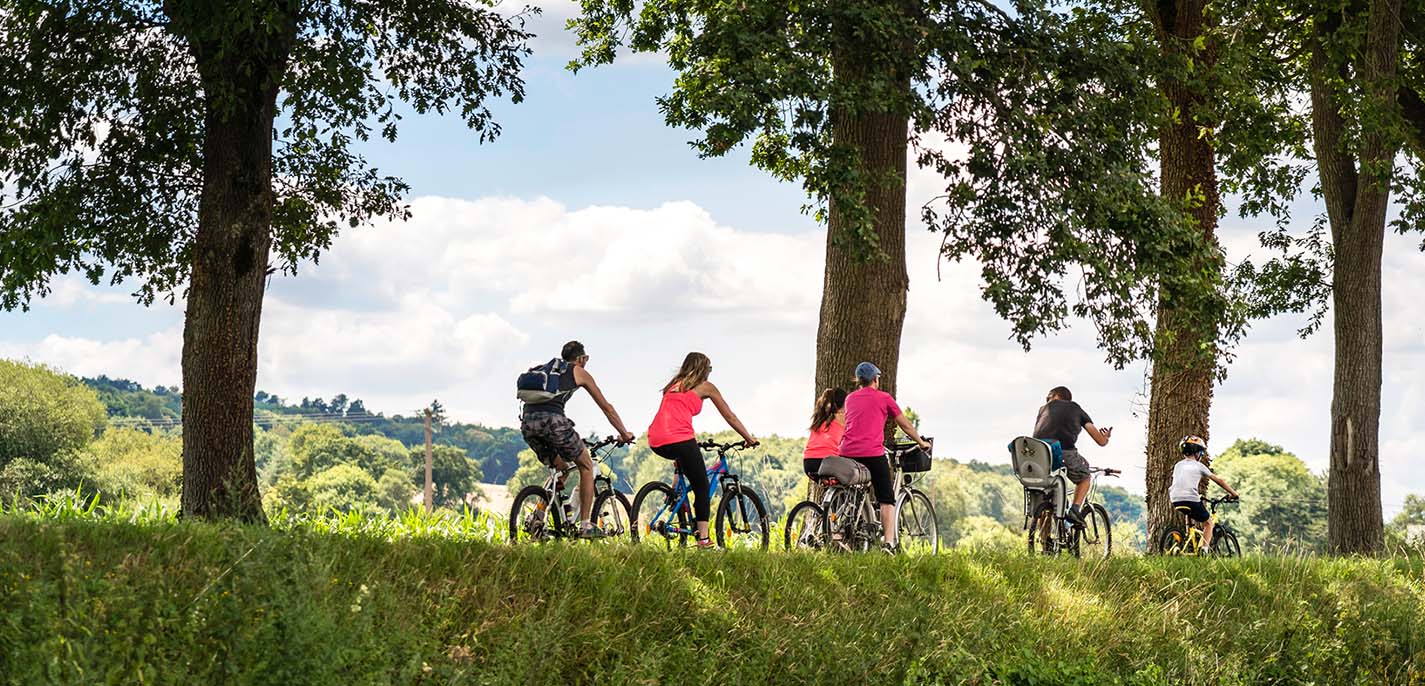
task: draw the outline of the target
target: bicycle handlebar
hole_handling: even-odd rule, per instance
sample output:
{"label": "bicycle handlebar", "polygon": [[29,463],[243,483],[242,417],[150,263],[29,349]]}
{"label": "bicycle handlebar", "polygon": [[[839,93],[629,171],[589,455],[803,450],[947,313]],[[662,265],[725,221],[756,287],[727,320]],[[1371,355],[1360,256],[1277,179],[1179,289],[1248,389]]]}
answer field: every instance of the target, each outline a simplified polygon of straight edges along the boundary
{"label": "bicycle handlebar", "polygon": [[1093,473],[1099,473],[1105,476],[1116,477],[1121,475],[1122,471],[1109,468],[1092,468],[1089,470]]}

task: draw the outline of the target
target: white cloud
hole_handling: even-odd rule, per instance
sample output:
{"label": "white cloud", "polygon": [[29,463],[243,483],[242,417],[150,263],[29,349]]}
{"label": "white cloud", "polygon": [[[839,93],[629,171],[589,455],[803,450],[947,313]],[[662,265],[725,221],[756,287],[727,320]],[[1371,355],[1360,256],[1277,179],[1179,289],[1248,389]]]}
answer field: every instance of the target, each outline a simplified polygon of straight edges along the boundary
{"label": "white cloud", "polygon": [[[47,364],[79,376],[95,377],[101,375],[127,378],[149,386],[160,385],[171,386],[178,385],[181,379],[180,365],[182,340],[181,328],[168,328],[141,337],[101,340],[87,337],[50,334],[38,341],[24,344],[0,342],[0,358],[26,359]],[[138,306],[126,303],[130,307]]]}

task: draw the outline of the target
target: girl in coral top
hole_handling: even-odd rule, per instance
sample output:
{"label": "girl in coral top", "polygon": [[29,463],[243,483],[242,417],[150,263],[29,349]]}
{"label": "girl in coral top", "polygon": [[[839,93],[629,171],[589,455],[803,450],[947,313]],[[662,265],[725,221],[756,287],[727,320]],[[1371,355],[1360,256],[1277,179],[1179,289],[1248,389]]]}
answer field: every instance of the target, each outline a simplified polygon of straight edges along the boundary
{"label": "girl in coral top", "polygon": [[708,356],[698,352],[690,352],[675,376],[665,385],[659,409],[648,431],[649,445],[655,454],[673,461],[688,483],[692,496],[698,546],[712,546],[708,535],[709,503],[709,483],[704,462],[692,427],[692,417],[700,413],[704,399],[710,399],[723,418],[744,440],[749,447],[759,442],[743,425],[727,404],[717,387],[708,380],[712,368]]}
{"label": "girl in coral top", "polygon": [[836,456],[845,430],[845,402],[848,392],[840,388],[827,388],[820,396],[813,411],[809,437],[804,450],[804,472],[810,477],[816,476],[823,459],[827,457]]}

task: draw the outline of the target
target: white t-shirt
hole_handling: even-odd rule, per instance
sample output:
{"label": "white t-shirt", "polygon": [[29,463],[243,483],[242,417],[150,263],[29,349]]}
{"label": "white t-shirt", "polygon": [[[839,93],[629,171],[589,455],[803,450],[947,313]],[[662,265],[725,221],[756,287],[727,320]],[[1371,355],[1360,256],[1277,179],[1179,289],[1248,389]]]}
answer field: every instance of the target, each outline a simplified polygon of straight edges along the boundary
{"label": "white t-shirt", "polygon": [[1174,465],[1172,483],[1169,493],[1171,502],[1191,501],[1196,502],[1201,499],[1198,490],[1198,486],[1202,478],[1213,474],[1210,469],[1198,461],[1191,459],[1183,459]]}

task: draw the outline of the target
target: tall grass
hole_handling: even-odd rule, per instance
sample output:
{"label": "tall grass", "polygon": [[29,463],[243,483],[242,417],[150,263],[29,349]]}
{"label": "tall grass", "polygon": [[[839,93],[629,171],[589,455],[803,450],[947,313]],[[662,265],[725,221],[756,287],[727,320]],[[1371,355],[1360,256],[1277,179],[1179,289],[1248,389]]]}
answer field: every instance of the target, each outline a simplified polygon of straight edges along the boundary
{"label": "tall grass", "polygon": [[171,513],[107,510],[99,503],[55,499],[39,509],[6,512],[0,526],[0,683],[289,684],[748,684],[779,683],[1000,684],[1425,684],[1425,576],[1420,559],[1326,559],[1303,556],[1216,560],[1137,558],[1094,562],[955,552],[932,558],[749,552],[657,551],[634,546],[569,543],[521,547],[503,544],[500,521],[473,514],[380,518],[279,515],[269,527],[178,522]]}

